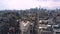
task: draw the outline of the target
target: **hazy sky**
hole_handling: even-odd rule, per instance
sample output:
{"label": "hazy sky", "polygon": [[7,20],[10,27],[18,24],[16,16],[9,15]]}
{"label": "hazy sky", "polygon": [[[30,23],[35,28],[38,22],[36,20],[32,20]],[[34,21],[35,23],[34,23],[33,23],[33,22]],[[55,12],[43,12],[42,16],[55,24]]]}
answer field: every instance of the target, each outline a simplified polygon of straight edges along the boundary
{"label": "hazy sky", "polygon": [[0,0],[0,10],[7,9],[11,9],[9,10],[15,9],[19,10],[20,9],[27,9],[31,8],[40,7],[51,9],[60,8],[60,0]]}

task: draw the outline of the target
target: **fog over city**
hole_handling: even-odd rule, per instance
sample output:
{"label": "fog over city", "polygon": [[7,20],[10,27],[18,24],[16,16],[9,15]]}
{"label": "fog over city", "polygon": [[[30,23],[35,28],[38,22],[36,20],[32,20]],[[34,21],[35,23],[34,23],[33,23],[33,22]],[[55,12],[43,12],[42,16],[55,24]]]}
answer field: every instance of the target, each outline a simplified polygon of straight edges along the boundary
{"label": "fog over city", "polygon": [[53,9],[60,8],[60,0],[0,0],[0,10],[5,10],[5,9],[9,10],[13,10],[14,9],[19,10],[24,9],[22,10],[27,9],[38,7],[50,9]]}
{"label": "fog over city", "polygon": [[0,34],[60,34],[60,0],[0,0]]}

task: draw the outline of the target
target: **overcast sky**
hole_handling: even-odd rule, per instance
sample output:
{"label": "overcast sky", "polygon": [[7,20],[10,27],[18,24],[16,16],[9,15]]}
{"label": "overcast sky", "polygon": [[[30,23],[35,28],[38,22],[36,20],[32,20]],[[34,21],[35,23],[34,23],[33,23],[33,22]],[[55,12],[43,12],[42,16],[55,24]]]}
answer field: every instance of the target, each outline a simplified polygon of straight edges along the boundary
{"label": "overcast sky", "polygon": [[8,9],[13,10],[14,9],[18,10],[23,9],[27,9],[31,8],[40,7],[51,9],[60,8],[60,0],[0,0],[0,10]]}

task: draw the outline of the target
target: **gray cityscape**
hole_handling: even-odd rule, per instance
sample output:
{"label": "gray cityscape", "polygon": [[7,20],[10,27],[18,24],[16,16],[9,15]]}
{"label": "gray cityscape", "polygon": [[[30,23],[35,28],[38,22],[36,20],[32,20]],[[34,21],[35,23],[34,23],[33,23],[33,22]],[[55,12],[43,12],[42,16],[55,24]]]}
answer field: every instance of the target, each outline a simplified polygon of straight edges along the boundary
{"label": "gray cityscape", "polygon": [[32,8],[28,10],[1,10],[0,13],[0,34],[60,34],[60,9],[53,10],[49,10],[41,8]]}
{"label": "gray cityscape", "polygon": [[0,0],[0,34],[60,34],[60,0]]}

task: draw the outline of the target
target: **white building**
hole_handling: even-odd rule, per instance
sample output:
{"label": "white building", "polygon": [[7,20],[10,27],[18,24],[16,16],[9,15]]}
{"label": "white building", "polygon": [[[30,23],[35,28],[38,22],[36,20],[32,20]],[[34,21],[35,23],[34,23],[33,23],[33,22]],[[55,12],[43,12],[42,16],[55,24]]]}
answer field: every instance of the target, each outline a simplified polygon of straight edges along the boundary
{"label": "white building", "polygon": [[20,24],[21,34],[28,34],[30,30],[29,31],[30,23],[29,21],[21,21]]}

